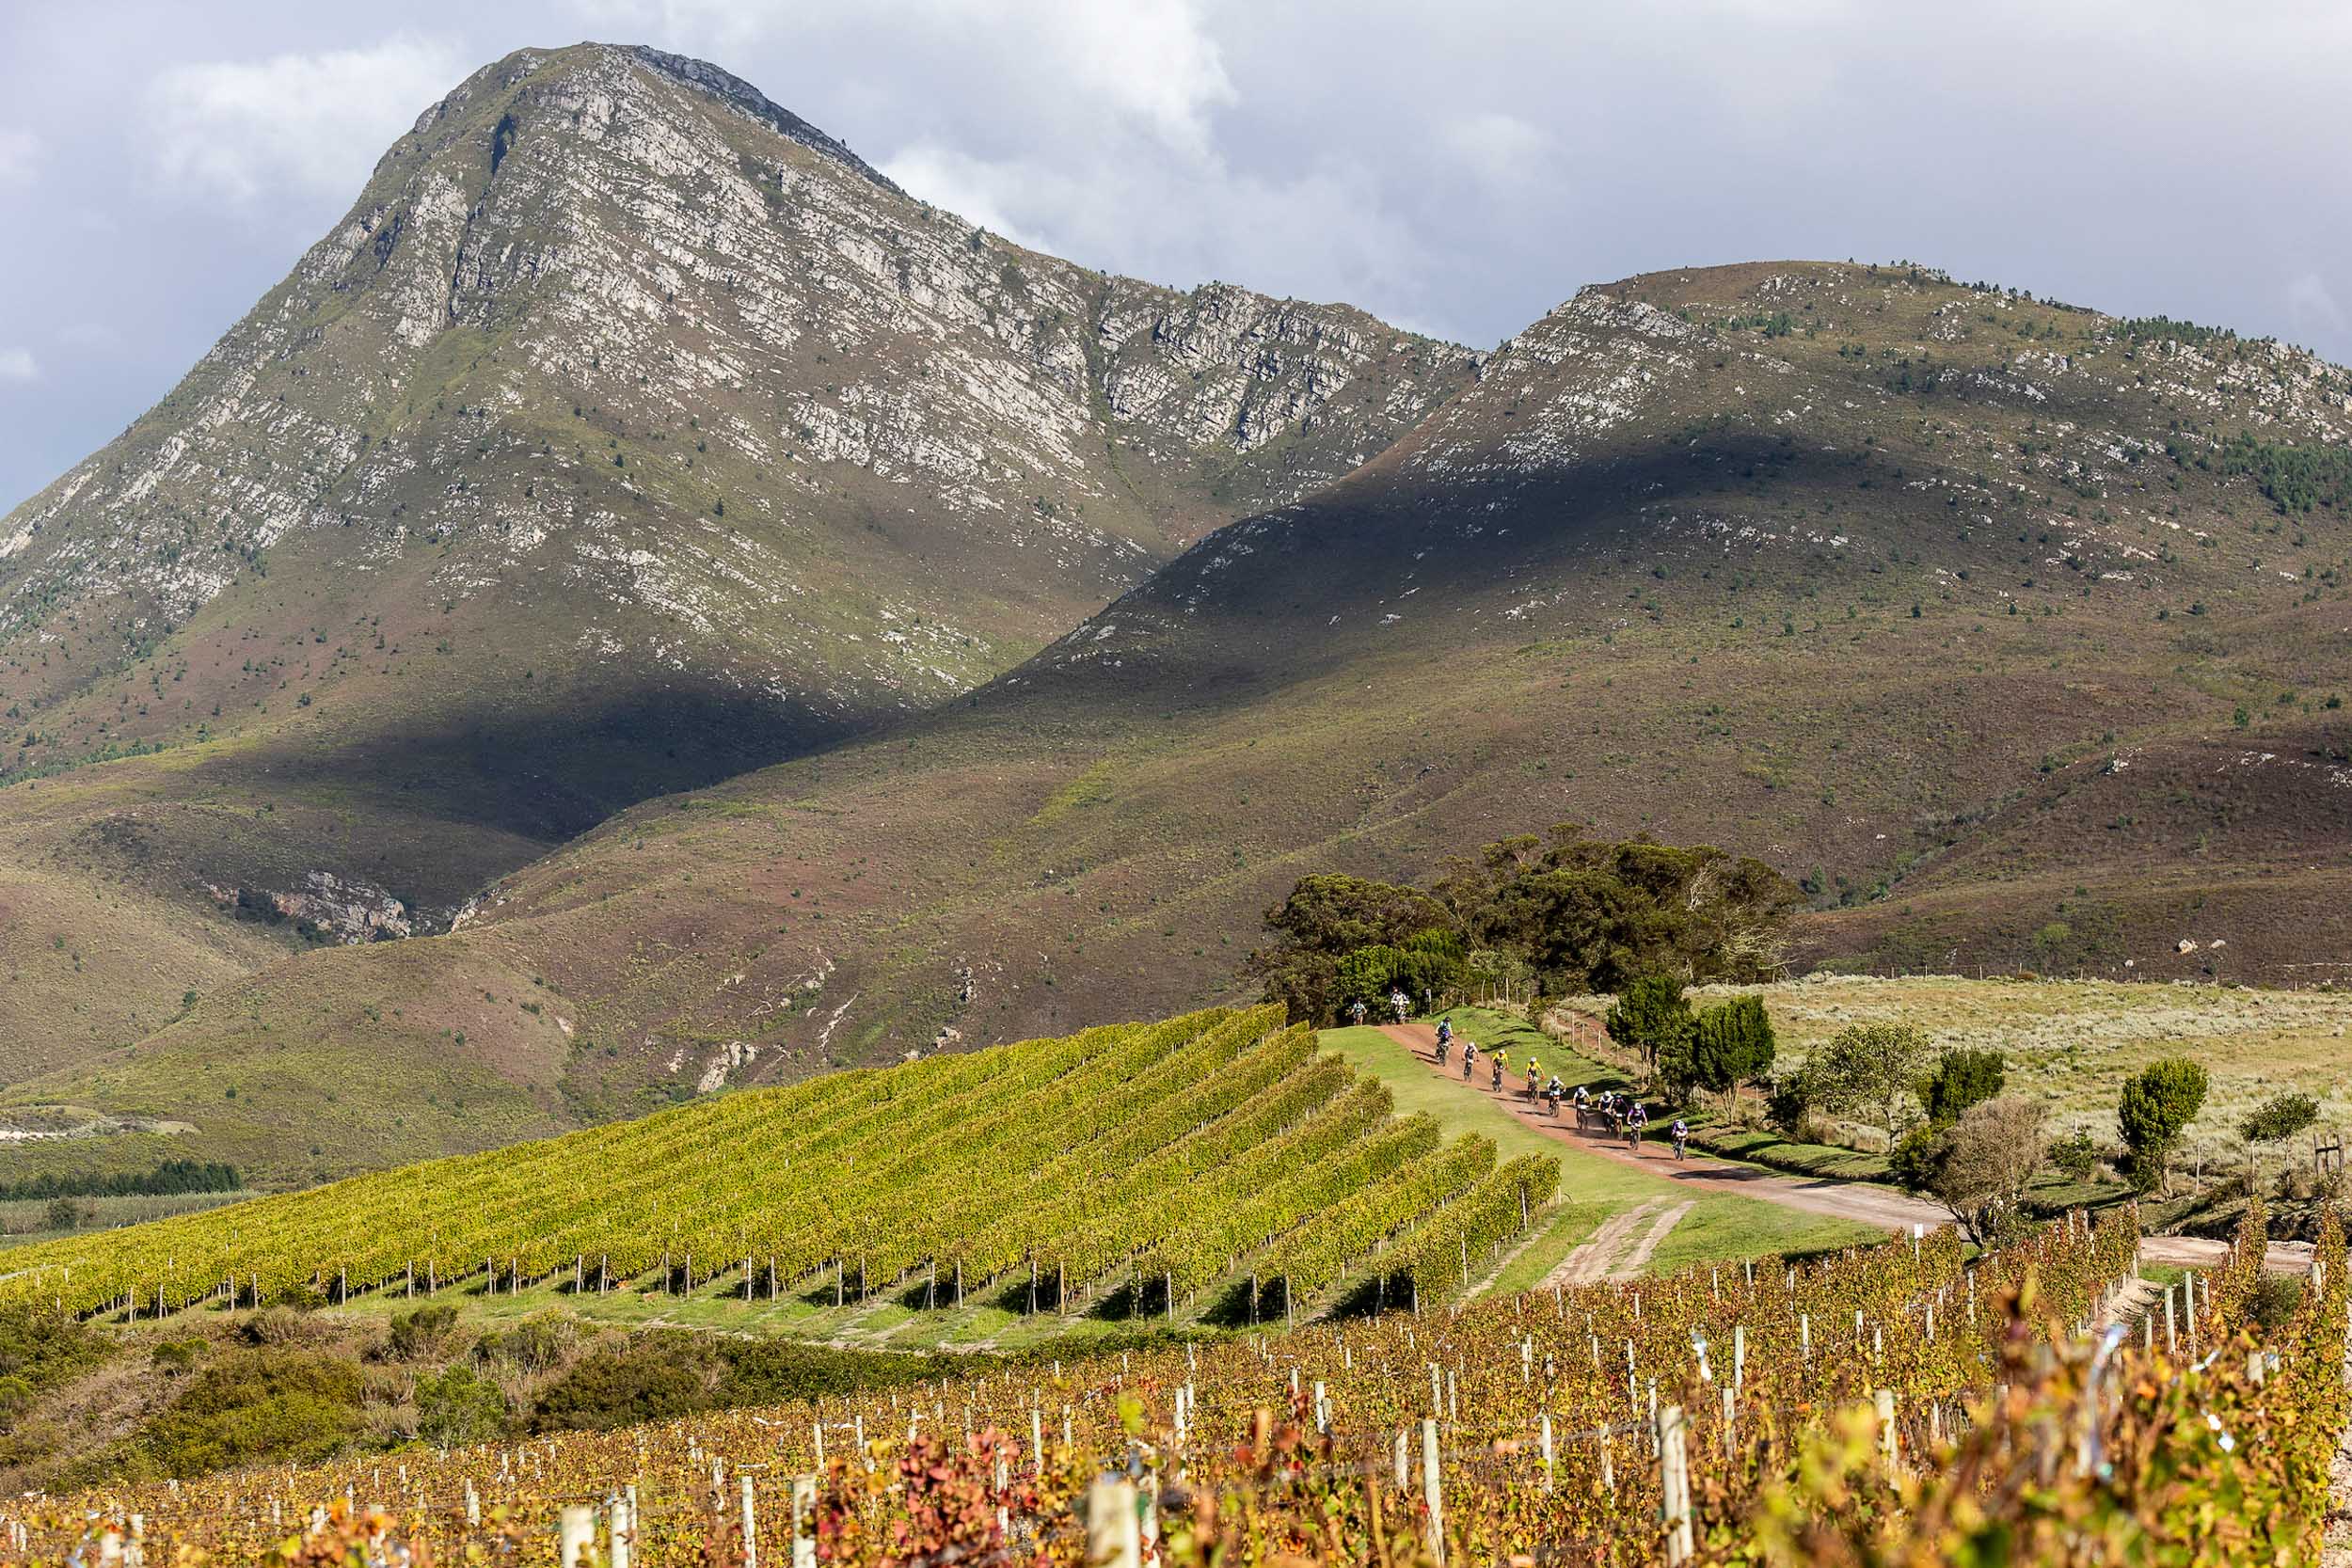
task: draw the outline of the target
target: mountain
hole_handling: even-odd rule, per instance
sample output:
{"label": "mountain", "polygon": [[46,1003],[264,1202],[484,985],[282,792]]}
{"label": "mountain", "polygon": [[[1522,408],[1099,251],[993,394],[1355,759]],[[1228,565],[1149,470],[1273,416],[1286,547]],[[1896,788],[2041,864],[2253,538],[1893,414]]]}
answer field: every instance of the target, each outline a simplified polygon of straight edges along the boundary
{"label": "mountain", "polygon": [[1470,377],[1473,356],[1343,308],[1274,299],[1219,283],[1187,293],[1096,272],[1014,245],[912,198],[843,146],[716,67],[648,50],[596,45],[516,54],[470,76],[387,150],[350,213],[146,417],[0,522],[0,1069],[12,1080],[136,1039],[199,992],[307,945],[440,930],[481,886],[630,804],[839,742],[1001,674],[1220,523],[1302,497],[1377,453]]}
{"label": "mountain", "polygon": [[1212,534],[1019,667],[906,722],[707,789],[643,803],[496,882],[452,935],[315,954],[223,987],[130,1052],[19,1090],[16,1098],[197,1122],[177,1140],[300,1178],[710,1090],[1230,998],[1263,910],[1313,870],[1416,878],[1487,840],[1565,820],[1760,854],[1812,890],[1800,957],[1853,967],[1990,964],[2157,978],[2208,974],[2299,983],[2339,973],[2352,902],[2352,375],[2292,349],[2169,322],[2128,321],[1908,266],[1781,262],[1656,274],[1582,292],[1484,361],[1473,383],[1344,480]]}

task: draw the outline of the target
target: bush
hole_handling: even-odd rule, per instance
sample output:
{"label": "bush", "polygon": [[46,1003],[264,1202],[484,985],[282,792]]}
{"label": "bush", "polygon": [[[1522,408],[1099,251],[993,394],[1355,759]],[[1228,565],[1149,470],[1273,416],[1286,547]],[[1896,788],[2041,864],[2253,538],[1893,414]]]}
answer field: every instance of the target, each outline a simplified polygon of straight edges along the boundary
{"label": "bush", "polygon": [[532,1431],[599,1430],[682,1417],[710,1407],[710,1390],[705,1380],[706,1365],[691,1334],[663,1330],[639,1335],[592,1351],[540,1394],[529,1420]]}
{"label": "bush", "polygon": [[429,1304],[394,1318],[390,1326],[388,1347],[392,1357],[404,1360],[415,1359],[430,1354],[447,1343],[456,1331],[457,1312],[453,1307],[444,1304]]}
{"label": "bush", "polygon": [[1778,1074],[1771,1083],[1767,1090],[1766,1114],[1770,1124],[1792,1139],[1804,1140],[1814,1119],[1815,1086],[1808,1070],[1802,1067]]}
{"label": "bush", "polygon": [[58,1385],[106,1358],[109,1344],[103,1335],[68,1315],[21,1303],[0,1308],[0,1376],[20,1379],[37,1394]]}
{"label": "bush", "polygon": [[485,1441],[499,1435],[508,1422],[507,1402],[498,1386],[462,1363],[449,1367],[437,1376],[429,1374],[419,1379],[414,1399],[418,1412],[418,1436],[443,1448]]}
{"label": "bush", "polygon": [[127,1473],[189,1477],[233,1466],[316,1463],[333,1456],[360,1433],[361,1381],[354,1364],[311,1351],[272,1346],[231,1351],[194,1376],[167,1408],[151,1419],[131,1439],[122,1467]]}
{"label": "bush", "polygon": [[2096,1172],[2101,1153],[2094,1139],[2088,1133],[2077,1132],[2054,1140],[2048,1149],[2048,1161],[2065,1176],[2077,1182],[2089,1181]]}
{"label": "bush", "polygon": [[562,1364],[580,1335],[578,1321],[569,1311],[557,1307],[533,1313],[511,1328],[484,1338],[480,1348],[485,1354],[499,1357],[534,1370],[548,1370]]}
{"label": "bush", "polygon": [[183,1339],[166,1340],[153,1345],[150,1354],[151,1363],[158,1370],[169,1374],[184,1373],[192,1370],[210,1350],[209,1343],[200,1337]]}
{"label": "bush", "polygon": [[1943,1052],[1920,1092],[1920,1100],[1931,1122],[1940,1127],[1955,1124],[1970,1107],[1997,1096],[2005,1085],[2005,1063],[1998,1050],[1954,1049]]}
{"label": "bush", "polygon": [[2289,1091],[2275,1095],[2266,1100],[2241,1123],[2241,1132],[2248,1142],[2257,1144],[2280,1142],[2300,1132],[2315,1123],[2319,1117],[2319,1103],[2310,1094]]}

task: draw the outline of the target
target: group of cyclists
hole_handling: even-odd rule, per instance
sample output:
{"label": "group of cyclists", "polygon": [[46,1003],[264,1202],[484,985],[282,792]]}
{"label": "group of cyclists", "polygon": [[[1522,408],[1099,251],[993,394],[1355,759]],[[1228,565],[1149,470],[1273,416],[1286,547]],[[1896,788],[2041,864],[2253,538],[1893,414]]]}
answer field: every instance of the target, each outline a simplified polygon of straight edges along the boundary
{"label": "group of cyclists", "polygon": [[[1563,1101],[1573,1104],[1581,1130],[1603,1122],[1637,1152],[1650,1120],[1649,1113],[1638,1098],[1607,1088],[1596,1097],[1582,1084],[1570,1088],[1555,1074],[1547,1077],[1532,1053],[1526,1058],[1524,1079],[1526,1100],[1546,1104],[1549,1117],[1558,1118]],[[1491,1088],[1502,1093],[1509,1068],[1507,1047],[1487,1052]],[[1450,1017],[1438,1022],[1435,1058],[1441,1069],[1446,1066],[1456,1039]],[[1460,1039],[1459,1068],[1465,1083],[1472,1080],[1481,1051],[1475,1040]],[[1686,1121],[1677,1116],[1670,1129],[1676,1161],[1684,1160],[1689,1131]],[[1401,992],[1391,999],[1402,1022],[1406,1003]],[[1359,1001],[1354,1009],[1359,1024],[1365,1009]]]}

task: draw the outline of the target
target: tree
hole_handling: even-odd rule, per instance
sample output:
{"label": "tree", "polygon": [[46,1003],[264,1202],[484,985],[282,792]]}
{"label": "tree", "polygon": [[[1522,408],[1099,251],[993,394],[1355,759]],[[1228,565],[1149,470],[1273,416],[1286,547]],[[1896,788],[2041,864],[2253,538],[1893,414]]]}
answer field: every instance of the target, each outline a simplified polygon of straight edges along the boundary
{"label": "tree", "polygon": [[2249,1179],[2258,1173],[2259,1146],[2281,1142],[2305,1131],[2318,1120],[2319,1107],[2315,1099],[2307,1093],[2283,1091],[2267,1099],[2243,1120],[2239,1129],[2249,1145]]}
{"label": "tree", "polygon": [[1970,1107],[1997,1096],[2005,1085],[2005,1063],[1998,1050],[1954,1049],[1943,1052],[1920,1091],[1920,1099],[1930,1121],[1939,1128],[1955,1124]]}
{"label": "tree", "polygon": [[1928,1036],[1915,1025],[1878,1022],[1849,1025],[1815,1053],[1808,1072],[1816,1104],[1837,1115],[1858,1110],[1867,1113],[1881,1126],[1891,1150],[1905,1123],[1904,1101],[1914,1094],[1933,1050]]}
{"label": "tree", "polygon": [[1771,1022],[1759,997],[1743,996],[1707,1008],[1697,1015],[1689,1054],[1690,1066],[1689,1083],[1728,1097],[1735,1094],[1740,1084],[1763,1078],[1774,1061],[1776,1044]]}
{"label": "tree", "polygon": [[1605,1019],[1606,1031],[1619,1045],[1641,1052],[1646,1065],[1655,1072],[1665,1056],[1681,1060],[1696,1025],[1680,980],[1669,974],[1650,974],[1632,980],[1613,1002]]}
{"label": "tree", "polygon": [[2319,1115],[2319,1104],[2312,1095],[2288,1090],[2270,1097],[2245,1118],[2240,1129],[2248,1143],[2267,1144],[2281,1142],[2304,1131],[2316,1122]]}
{"label": "tree", "polygon": [[2118,1122],[2133,1181],[2143,1192],[2154,1189],[2166,1181],[2170,1152],[2183,1131],[2201,1108],[2209,1085],[2203,1067],[2185,1056],[2159,1059],[2125,1083],[2119,1100]]}
{"label": "tree", "polygon": [[2023,1196],[2044,1158],[2043,1106],[2022,1096],[2002,1096],[1971,1105],[1945,1131],[1920,1126],[1905,1137],[1891,1164],[1902,1183],[1941,1202],[1977,1245],[1992,1245],[2021,1225]]}
{"label": "tree", "polygon": [[1263,921],[1278,939],[1273,945],[1251,954],[1247,969],[1262,983],[1266,1001],[1283,1003],[1293,1022],[1319,1022],[1333,1019],[1348,997],[1340,990],[1339,966],[1345,958],[1366,948],[1402,949],[1425,933],[1439,931],[1460,948],[1452,928],[1453,916],[1441,901],[1422,890],[1342,875],[1320,875],[1301,879],[1285,902],[1267,911]]}

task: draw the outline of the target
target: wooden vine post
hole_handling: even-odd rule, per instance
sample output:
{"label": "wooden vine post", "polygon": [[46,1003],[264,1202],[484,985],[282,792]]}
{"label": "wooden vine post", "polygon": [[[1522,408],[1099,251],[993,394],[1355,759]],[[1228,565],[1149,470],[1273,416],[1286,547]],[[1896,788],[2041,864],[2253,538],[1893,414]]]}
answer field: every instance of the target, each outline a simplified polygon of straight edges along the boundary
{"label": "wooden vine post", "polygon": [[1667,1563],[1677,1566],[1691,1559],[1694,1549],[1691,1512],[1686,1424],[1682,1406],[1669,1403],[1658,1412],[1656,1426],[1661,1486],[1661,1513]]}

